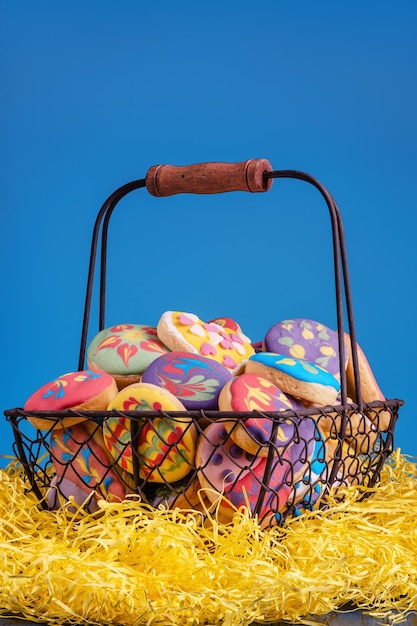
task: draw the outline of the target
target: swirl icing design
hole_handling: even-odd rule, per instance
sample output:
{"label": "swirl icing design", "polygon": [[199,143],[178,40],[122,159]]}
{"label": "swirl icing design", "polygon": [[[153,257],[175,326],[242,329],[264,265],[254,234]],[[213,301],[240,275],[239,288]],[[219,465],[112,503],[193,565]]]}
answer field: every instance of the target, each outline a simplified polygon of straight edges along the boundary
{"label": "swirl icing design", "polygon": [[179,399],[187,409],[211,409],[216,410],[218,406],[218,398],[221,390],[226,383],[233,378],[232,373],[224,366],[211,359],[184,352],[171,352],[161,356],[150,364],[143,374],[141,382],[155,384],[167,390]]}
{"label": "swirl icing design", "polygon": [[[219,318],[222,323],[210,322],[204,322],[192,313],[177,312],[167,311],[162,315],[157,327],[158,335],[165,342],[168,347],[175,349],[169,342],[169,334],[173,332],[175,337],[180,337],[184,343],[183,349],[217,361],[229,369],[232,373],[236,373],[244,364],[250,355],[254,353],[254,349],[251,345],[250,339],[239,328],[235,329],[231,318]],[[165,327],[168,335],[164,332]]]}
{"label": "swirl icing design", "polygon": [[[103,425],[104,441],[111,454],[123,469],[133,474],[133,454],[137,455],[140,477],[151,482],[174,482],[181,479],[191,470],[194,459],[197,434],[191,418],[183,417],[150,417],[139,421],[139,430],[137,440],[132,451],[131,426],[129,417],[121,416],[107,418]],[[181,402],[165,390],[148,383],[138,383],[124,388],[109,405],[109,410],[135,411],[173,411],[186,410]]]}
{"label": "swirl icing design", "polygon": [[50,442],[51,455],[57,474],[56,483],[59,487],[59,477],[63,476],[88,494],[88,490],[95,490],[98,486],[102,496],[111,500],[122,501],[126,494],[126,490],[119,478],[112,468],[106,452],[101,440],[101,431],[97,429],[91,433],[82,422],[73,426],[52,431]]}
{"label": "swirl icing design", "polygon": [[315,383],[332,387],[340,392],[340,383],[332,374],[321,367],[305,360],[293,357],[288,357],[274,353],[266,352],[260,352],[251,356],[249,360],[260,363],[265,366],[279,370],[292,377],[299,380],[310,383]]}
{"label": "swirl icing design", "polygon": [[169,350],[158,338],[156,328],[150,326],[138,324],[119,324],[103,330],[96,335],[88,347],[87,354],[88,364],[94,363],[99,368],[113,375],[124,375],[142,373],[147,366],[160,355]]}
{"label": "swirl icing design", "polygon": [[[264,339],[264,347],[265,351],[306,360],[327,370],[336,377],[340,379],[340,366],[338,348],[338,333],[322,324],[313,320],[298,318],[279,321],[269,329]],[[346,353],[345,360],[345,368],[348,358]]]}

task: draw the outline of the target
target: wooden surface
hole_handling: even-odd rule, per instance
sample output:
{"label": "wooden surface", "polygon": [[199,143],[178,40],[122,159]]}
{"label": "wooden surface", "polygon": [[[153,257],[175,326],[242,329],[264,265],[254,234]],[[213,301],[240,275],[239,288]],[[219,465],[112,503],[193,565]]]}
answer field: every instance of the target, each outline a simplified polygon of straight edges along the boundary
{"label": "wooden surface", "polygon": [[186,166],[156,165],[149,168],[146,177],[146,186],[149,193],[155,197],[168,196],[183,193],[206,194],[224,193],[232,191],[265,192],[271,187],[272,179],[264,179],[264,173],[272,171],[272,165],[265,159],[252,159],[239,163],[231,163],[211,162],[195,164]]}

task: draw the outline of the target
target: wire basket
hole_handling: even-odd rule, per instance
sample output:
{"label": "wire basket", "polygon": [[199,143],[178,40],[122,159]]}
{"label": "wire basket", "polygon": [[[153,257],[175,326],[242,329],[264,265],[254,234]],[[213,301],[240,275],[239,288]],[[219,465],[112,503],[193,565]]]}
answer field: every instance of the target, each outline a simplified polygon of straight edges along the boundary
{"label": "wire basket", "polygon": [[[244,507],[266,528],[284,523],[287,518],[326,505],[326,495],[350,484],[371,487],[378,481],[382,467],[393,449],[394,430],[402,400],[379,400],[363,402],[361,390],[361,380],[343,227],[340,212],[332,196],[321,183],[307,173],[291,170],[274,170],[266,159],[254,159],[240,163],[204,163],[181,167],[166,165],[150,167],[145,178],[129,183],[116,190],[104,203],[97,217],[93,232],[78,367],[79,372],[84,371],[86,348],[99,236],[101,231],[99,331],[105,327],[106,257],[109,220],[118,202],[130,192],[144,187],[156,197],[185,193],[207,194],[235,191],[265,192],[271,188],[273,178],[293,178],[312,184],[321,194],[329,210],[332,230],[340,379],[340,403],[334,406],[312,407],[301,410],[233,412],[216,410],[158,411],[29,411],[19,408],[4,411],[14,430],[14,450],[24,469],[29,488],[37,495],[41,508],[52,509],[81,505],[90,513],[100,511],[99,500],[122,501],[125,497],[136,498],[152,507],[177,508],[198,514],[203,521],[214,513],[220,521],[229,522],[236,511]],[[345,363],[346,350],[344,320],[345,313],[348,324],[355,391],[355,402],[348,397]],[[264,436],[258,439],[253,434],[253,423],[262,425]],[[32,425],[32,418],[45,420],[46,427],[40,431]],[[110,457],[103,442],[111,438],[115,453]],[[238,445],[245,435],[251,439],[250,450]]]}

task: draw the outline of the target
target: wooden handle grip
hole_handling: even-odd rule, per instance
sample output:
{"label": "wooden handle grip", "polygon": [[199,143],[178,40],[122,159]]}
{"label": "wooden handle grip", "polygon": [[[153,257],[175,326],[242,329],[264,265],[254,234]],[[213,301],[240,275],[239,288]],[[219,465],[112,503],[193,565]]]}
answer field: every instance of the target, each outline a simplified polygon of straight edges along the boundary
{"label": "wooden handle grip", "polygon": [[169,196],[182,193],[210,194],[234,191],[265,192],[272,186],[272,178],[265,178],[263,173],[272,171],[272,165],[265,159],[252,159],[238,163],[231,163],[209,162],[186,166],[156,165],[149,168],[146,177],[146,186],[150,194],[154,196]]}

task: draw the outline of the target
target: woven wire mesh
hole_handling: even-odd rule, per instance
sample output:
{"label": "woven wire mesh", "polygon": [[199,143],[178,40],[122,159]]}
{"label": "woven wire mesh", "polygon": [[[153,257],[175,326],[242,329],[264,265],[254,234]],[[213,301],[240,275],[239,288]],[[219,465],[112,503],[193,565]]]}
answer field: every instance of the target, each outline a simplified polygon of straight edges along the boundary
{"label": "woven wire mesh", "polygon": [[[50,420],[50,428],[40,431],[30,424],[31,413],[16,408],[5,412],[14,429],[16,454],[23,466],[29,489],[36,493],[41,506],[48,509],[58,509],[71,498],[90,512],[98,511],[100,498],[118,502],[133,494],[154,507],[174,508],[199,512],[203,519],[214,510],[221,521],[230,521],[235,511],[245,507],[266,527],[283,523],[287,518],[326,505],[326,495],[346,485],[373,486],[379,479],[381,468],[393,448],[393,434],[402,400],[366,403],[361,411],[354,405],[307,409],[301,412],[263,413],[254,411],[249,414],[208,411],[175,413],[153,412],[85,412],[63,411],[58,414],[38,413]],[[252,425],[257,422],[268,428],[269,441],[258,439]],[[124,425],[119,436],[115,425]]]}

